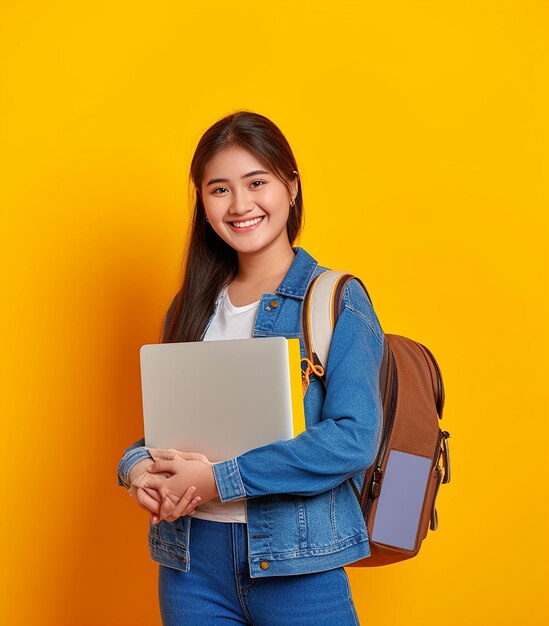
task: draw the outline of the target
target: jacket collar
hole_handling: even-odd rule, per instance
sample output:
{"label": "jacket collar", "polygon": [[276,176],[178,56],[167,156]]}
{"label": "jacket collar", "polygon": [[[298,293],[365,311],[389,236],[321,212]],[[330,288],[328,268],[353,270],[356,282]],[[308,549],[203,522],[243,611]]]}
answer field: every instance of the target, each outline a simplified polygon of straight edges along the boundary
{"label": "jacket collar", "polygon": [[318,265],[317,261],[301,247],[297,247],[292,246],[295,254],[295,258],[293,262],[280,285],[274,293],[291,297],[303,300],[310,281]]}

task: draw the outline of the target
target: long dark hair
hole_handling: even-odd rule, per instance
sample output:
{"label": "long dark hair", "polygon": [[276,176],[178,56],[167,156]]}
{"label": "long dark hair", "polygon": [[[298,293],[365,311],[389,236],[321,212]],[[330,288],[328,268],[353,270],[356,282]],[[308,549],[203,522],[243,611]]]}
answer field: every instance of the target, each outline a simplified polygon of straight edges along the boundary
{"label": "long dark hair", "polygon": [[209,318],[213,312],[215,301],[221,289],[235,277],[238,271],[238,257],[236,251],[223,241],[207,223],[200,191],[205,169],[210,159],[224,148],[237,145],[248,150],[263,163],[290,189],[290,182],[298,175],[298,190],[294,206],[290,208],[287,226],[288,238],[292,246],[301,231],[303,222],[303,202],[301,184],[295,159],[288,142],[278,127],[266,117],[257,113],[241,110],[220,119],[203,134],[193,156],[190,169],[190,180],[194,185],[195,205],[190,225],[184,265],[184,275],[181,287],[171,304],[165,323],[165,342],[181,342],[201,340]]}

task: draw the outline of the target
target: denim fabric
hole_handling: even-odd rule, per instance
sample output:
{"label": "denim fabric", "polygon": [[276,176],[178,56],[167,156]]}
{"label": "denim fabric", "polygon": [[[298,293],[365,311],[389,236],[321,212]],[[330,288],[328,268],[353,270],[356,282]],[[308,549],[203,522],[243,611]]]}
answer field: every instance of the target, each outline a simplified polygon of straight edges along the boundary
{"label": "denim fabric", "polygon": [[[342,309],[335,328],[326,366],[327,393],[314,373],[305,397],[306,430],[291,440],[279,441],[253,449],[232,459],[214,464],[214,474],[222,502],[247,497],[249,556],[248,560],[251,578],[312,573],[339,567],[368,556],[370,552],[367,529],[356,497],[347,479],[352,477],[359,490],[365,469],[374,461],[381,437],[382,407],[379,386],[379,374],[383,349],[383,332],[375,312],[358,281],[352,279],[344,288]],[[314,278],[326,269],[302,248],[294,246],[295,260],[275,293],[262,295],[254,325],[253,337],[280,336],[300,338],[301,357],[306,356],[301,333],[301,308],[307,287]],[[182,517],[175,521],[150,525],[148,541],[152,558],[161,564],[184,571],[189,571],[189,551],[190,517]],[[128,487],[128,474],[133,464],[150,455],[141,438],[126,449],[118,467],[118,484]],[[218,299],[208,325],[211,321],[219,303]],[[165,317],[167,323],[174,302]]]}
{"label": "denim fabric", "polygon": [[228,523],[192,518],[190,539],[191,565],[188,573],[159,564],[158,580],[159,602],[163,626],[219,626],[225,624],[252,624],[256,626],[357,626],[359,623],[347,575],[343,567],[303,575],[250,578],[248,568],[246,523]]}

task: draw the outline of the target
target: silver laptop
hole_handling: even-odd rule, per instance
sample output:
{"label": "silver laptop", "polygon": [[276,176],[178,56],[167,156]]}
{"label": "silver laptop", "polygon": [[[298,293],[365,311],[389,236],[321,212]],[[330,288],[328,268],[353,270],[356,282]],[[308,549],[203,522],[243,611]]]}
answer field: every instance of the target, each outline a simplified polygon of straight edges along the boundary
{"label": "silver laptop", "polygon": [[295,427],[294,415],[295,407],[303,407],[302,397],[296,398],[295,373],[292,379],[290,362],[299,369],[299,347],[298,340],[281,337],[258,338],[152,344],[143,345],[140,350],[141,375],[145,442],[148,447],[176,449],[187,452],[201,452],[214,462],[228,459],[265,444],[294,437]]}

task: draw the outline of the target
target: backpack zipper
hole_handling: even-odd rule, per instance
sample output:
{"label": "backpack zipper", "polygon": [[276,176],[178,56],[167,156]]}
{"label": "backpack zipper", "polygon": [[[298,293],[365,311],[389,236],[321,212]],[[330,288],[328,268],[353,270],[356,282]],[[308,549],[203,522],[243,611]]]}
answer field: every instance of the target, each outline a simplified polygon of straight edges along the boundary
{"label": "backpack zipper", "polygon": [[[439,490],[441,484],[447,484],[450,480],[449,450],[448,447],[447,440],[450,436],[450,432],[439,430],[437,441],[437,447],[433,461],[433,467],[435,470],[437,475],[435,491],[434,491],[430,517],[430,529],[433,531],[438,528],[438,517],[436,507],[436,500]],[[442,469],[439,465],[439,463],[441,456],[443,461],[444,475]]]}
{"label": "backpack zipper", "polygon": [[447,431],[442,431],[442,437],[443,435],[442,444],[442,454],[444,469],[444,477],[441,484],[445,484],[450,482],[450,460],[449,449],[447,441],[451,434]]}
{"label": "backpack zipper", "polygon": [[393,425],[397,399],[398,395],[398,377],[395,358],[391,358],[391,382],[389,388],[387,401],[384,400],[384,406],[387,402],[387,410],[383,414],[387,416],[384,427],[381,446],[378,453],[376,461],[368,471],[364,482],[362,503],[364,514],[364,518],[367,519],[374,499],[378,497],[380,492],[382,476],[383,476],[382,466]]}
{"label": "backpack zipper", "polygon": [[383,463],[386,450],[394,422],[394,418],[396,411],[396,405],[398,393],[398,376],[395,358],[391,358],[392,366],[391,368],[392,372],[390,389],[389,394],[389,401],[387,413],[388,417],[385,426],[380,449],[378,453],[378,458],[377,469],[381,471],[381,467]]}

